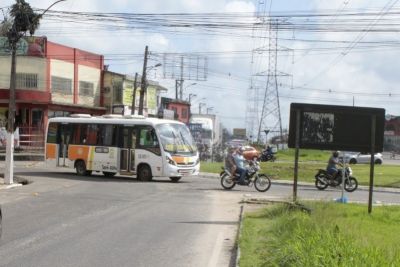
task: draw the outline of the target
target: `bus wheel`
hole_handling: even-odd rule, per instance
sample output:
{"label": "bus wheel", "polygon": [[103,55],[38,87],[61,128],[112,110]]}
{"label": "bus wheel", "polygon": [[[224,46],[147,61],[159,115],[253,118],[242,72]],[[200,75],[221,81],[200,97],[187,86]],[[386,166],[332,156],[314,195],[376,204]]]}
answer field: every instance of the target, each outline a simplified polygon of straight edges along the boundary
{"label": "bus wheel", "polygon": [[178,182],[181,178],[182,177],[169,177],[172,182]]}
{"label": "bus wheel", "polygon": [[116,173],[112,172],[103,172],[103,175],[106,177],[111,177],[115,176]]}
{"label": "bus wheel", "polygon": [[86,165],[84,161],[82,160],[80,160],[76,162],[75,166],[77,174],[81,176],[87,176],[91,174],[91,171],[89,171],[86,169]]}
{"label": "bus wheel", "polygon": [[151,181],[152,179],[152,175],[150,167],[147,165],[142,165],[138,170],[137,176],[138,180],[143,181]]}

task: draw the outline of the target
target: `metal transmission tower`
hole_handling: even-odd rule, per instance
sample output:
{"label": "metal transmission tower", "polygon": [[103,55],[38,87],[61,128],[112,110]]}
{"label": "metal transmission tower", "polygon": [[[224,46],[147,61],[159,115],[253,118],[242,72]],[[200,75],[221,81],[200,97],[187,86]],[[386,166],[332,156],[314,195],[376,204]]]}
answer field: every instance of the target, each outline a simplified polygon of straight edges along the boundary
{"label": "metal transmission tower", "polygon": [[[168,53],[163,53],[163,64],[164,78],[175,79],[176,83],[176,99],[182,100],[183,96],[183,84],[185,80],[200,81],[207,81],[208,63],[207,56],[202,56],[194,54]],[[177,93],[179,88],[179,94]]]}
{"label": "metal transmission tower", "polygon": [[278,43],[277,39],[278,35],[278,25],[279,25],[277,20],[270,20],[269,27],[269,43],[268,47],[269,55],[268,59],[267,82],[264,93],[262,109],[259,122],[257,141],[260,142],[261,133],[268,125],[272,125],[272,127],[267,127],[279,132],[281,137],[283,136],[281,116],[280,110],[279,95],[277,76],[277,61]]}

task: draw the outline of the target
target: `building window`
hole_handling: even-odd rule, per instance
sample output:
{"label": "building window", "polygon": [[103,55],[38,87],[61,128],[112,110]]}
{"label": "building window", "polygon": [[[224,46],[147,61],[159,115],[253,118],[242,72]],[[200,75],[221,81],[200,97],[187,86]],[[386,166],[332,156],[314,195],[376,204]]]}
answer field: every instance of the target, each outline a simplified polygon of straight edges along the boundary
{"label": "building window", "polygon": [[30,89],[34,88],[38,88],[38,74],[30,73],[17,73],[16,76],[16,84],[17,88],[26,88]]}
{"label": "building window", "polygon": [[59,117],[66,117],[70,116],[70,112],[66,111],[57,111],[49,110],[48,113],[48,118]]}
{"label": "building window", "polygon": [[53,76],[51,78],[51,84],[52,92],[55,92],[64,94],[68,94],[68,95],[72,94],[72,80],[70,79],[65,78],[61,77]]}
{"label": "building window", "polygon": [[84,96],[94,96],[94,84],[90,82],[82,81],[80,81],[79,84],[79,95]]}
{"label": "building window", "polygon": [[188,109],[186,108],[182,108],[182,118],[186,119],[188,116]]}

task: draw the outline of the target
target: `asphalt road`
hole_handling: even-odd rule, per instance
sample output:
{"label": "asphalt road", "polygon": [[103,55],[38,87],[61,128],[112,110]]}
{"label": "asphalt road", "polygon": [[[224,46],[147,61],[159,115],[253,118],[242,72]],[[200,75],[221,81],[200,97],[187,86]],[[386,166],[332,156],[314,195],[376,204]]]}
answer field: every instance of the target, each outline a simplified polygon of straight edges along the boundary
{"label": "asphalt road", "polygon": [[176,184],[166,179],[148,183],[139,182],[134,179],[114,178],[106,178],[99,176],[81,178],[71,173],[55,173],[32,171],[29,175],[34,182],[29,185],[9,190],[0,190],[0,202],[3,208],[3,235],[0,245],[0,266],[225,266],[229,267],[238,223],[240,206],[236,196],[224,195],[222,190],[212,185],[216,180],[208,179],[190,178]]}
{"label": "asphalt road", "polygon": [[[80,177],[71,172],[62,173],[32,167],[17,169],[17,174],[29,177],[34,182],[26,186],[0,191],[0,202],[3,208],[3,236],[0,242],[0,266],[200,266],[231,266],[234,262],[233,251],[242,199],[263,198],[274,200],[292,200],[292,186],[274,183],[269,191],[260,194],[253,188],[238,186],[230,191],[222,190],[218,178],[206,177],[188,177],[177,183],[172,183],[167,178],[149,182],[142,182],[129,178],[106,178],[102,176]],[[313,186],[299,186],[298,199],[321,199],[330,201],[342,195],[340,190],[317,191]],[[400,203],[400,192],[374,192],[374,203]],[[350,201],[368,203],[368,190],[358,190],[346,195]]]}

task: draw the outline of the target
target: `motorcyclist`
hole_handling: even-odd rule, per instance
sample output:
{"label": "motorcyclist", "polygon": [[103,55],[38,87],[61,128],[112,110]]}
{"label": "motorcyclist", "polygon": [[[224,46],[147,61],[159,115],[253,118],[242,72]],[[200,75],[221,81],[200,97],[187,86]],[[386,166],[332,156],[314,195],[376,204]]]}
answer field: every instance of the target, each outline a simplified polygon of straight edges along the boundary
{"label": "motorcyclist", "polygon": [[327,173],[331,176],[331,182],[333,182],[335,180],[338,173],[338,170],[337,165],[342,166],[342,165],[339,161],[339,152],[337,151],[333,151],[331,156],[328,161],[327,169]]}
{"label": "motorcyclist", "polygon": [[244,162],[246,162],[246,159],[244,159],[243,154],[244,149],[241,147],[237,149],[236,152],[233,157],[236,165],[236,172],[240,174],[240,177],[238,183],[241,185],[245,185],[245,178],[247,174],[247,170],[244,166]]}
{"label": "motorcyclist", "polygon": [[234,160],[234,156],[235,148],[232,146],[228,148],[228,152],[226,157],[225,160],[225,168],[230,171],[232,179],[234,177],[236,170],[237,167]]}

